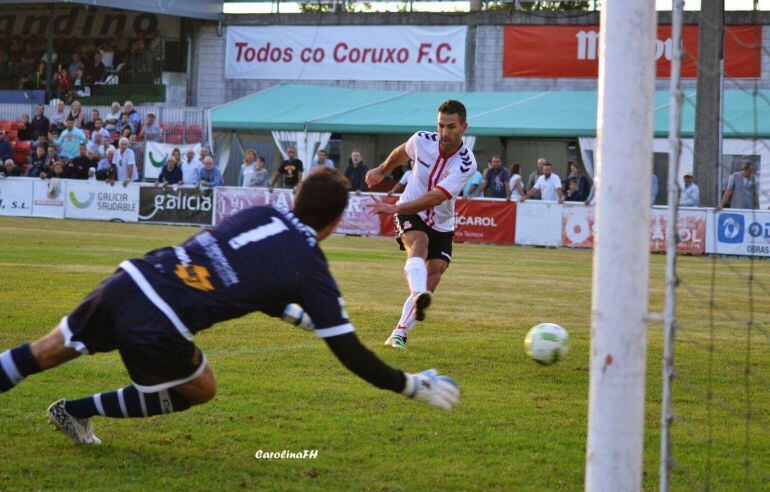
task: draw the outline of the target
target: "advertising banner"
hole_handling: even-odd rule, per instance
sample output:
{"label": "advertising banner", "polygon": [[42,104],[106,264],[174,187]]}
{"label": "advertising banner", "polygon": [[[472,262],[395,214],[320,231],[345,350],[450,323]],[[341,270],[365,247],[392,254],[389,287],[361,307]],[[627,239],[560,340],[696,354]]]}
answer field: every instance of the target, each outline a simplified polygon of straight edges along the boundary
{"label": "advertising banner", "polygon": [[214,196],[213,190],[201,190],[197,187],[181,187],[159,188],[152,186],[141,186],[139,193],[139,213],[138,218],[140,222],[150,222],[197,225],[212,225]]}
{"label": "advertising banner", "polygon": [[0,215],[13,216],[32,216],[33,189],[33,180],[21,178],[6,178],[0,180]]}
{"label": "advertising banner", "polygon": [[757,256],[770,257],[770,211],[732,210],[725,210],[718,212],[711,210],[707,211],[706,252],[711,253],[748,256]]}
{"label": "advertising banner", "polygon": [[366,205],[374,202],[370,195],[356,195],[351,192],[348,204],[341,221],[336,230],[337,233],[345,234],[371,236],[379,235],[381,227],[381,221],[380,216],[371,214]]}
{"label": "advertising banner", "polygon": [[459,242],[472,242],[502,244],[513,245],[515,240],[516,202],[482,200],[457,200],[455,204],[456,216],[456,229],[454,241]]}
{"label": "advertising banner", "polygon": [[181,144],[168,144],[149,141],[145,141],[144,166],[144,177],[148,179],[157,179],[162,169],[166,164],[166,159],[176,147],[179,149],[183,160],[188,150],[192,149],[196,156],[200,156],[201,143],[183,145]]}
{"label": "advertising banner", "polygon": [[293,194],[291,190],[285,189],[275,189],[272,193],[266,188],[217,187],[215,191],[215,199],[216,203],[214,220],[214,224],[218,224],[228,217],[237,213],[247,208],[254,206],[272,204],[282,206],[289,209],[293,208]]}
{"label": "advertising banner", "polygon": [[[563,227],[562,240],[563,246],[573,248],[592,248],[594,244],[595,225],[594,220],[594,207],[576,206],[564,206],[562,221]],[[692,209],[680,209],[677,221],[678,231],[680,240],[677,246],[677,252],[681,253],[700,254],[704,253],[706,244],[706,216],[705,211]],[[650,251],[655,252],[665,252],[667,234],[668,212],[667,208],[661,207],[651,209],[650,228]]]}
{"label": "advertising banner", "polygon": [[421,81],[452,81],[461,82],[465,80],[465,52],[467,26],[228,26],[227,31],[225,73],[227,79],[280,79],[296,81],[307,80],[398,80]]}
{"label": "advertising banner", "polygon": [[556,202],[533,200],[529,200],[523,203],[517,203],[516,212],[515,237],[517,245],[548,246],[554,247],[561,246],[562,236],[562,206]]}
{"label": "advertising banner", "polygon": [[101,182],[92,182],[69,180],[66,185],[65,212],[65,218],[95,220],[137,222],[139,205],[139,187],[135,183],[125,187],[120,184],[111,185]]}
{"label": "advertising banner", "polygon": [[[0,32],[6,40],[14,36],[28,37],[35,36],[45,39],[48,24],[52,22],[52,32],[54,37],[75,38],[81,39],[90,38],[113,38],[123,36],[127,38],[142,37],[156,29],[162,33],[165,38],[178,38],[180,34],[181,18],[171,15],[158,15],[153,13],[128,10],[119,10],[108,8],[86,8],[74,5],[67,9],[63,1],[50,4],[61,7],[52,10],[48,8],[40,9],[35,5],[28,9],[14,8],[3,12],[0,23]],[[34,2],[19,2],[32,4]]]}
{"label": "advertising banner", "polygon": [[594,224],[594,208],[580,205],[574,206],[564,205],[562,215],[562,242],[563,246],[573,248],[593,248]]}
{"label": "advertising banner", "polygon": [[[679,242],[677,246],[677,253],[701,254],[705,252],[706,240],[706,213],[702,210],[696,210],[680,209],[677,218],[677,230],[679,237]],[[651,217],[650,246],[652,252],[665,252],[667,238],[668,210],[664,208],[653,208]]]}
{"label": "advertising banner", "polygon": [[[598,74],[599,44],[600,36],[599,25],[539,26],[531,25],[505,26],[504,37],[503,77],[571,78],[596,78]],[[725,75],[732,78],[760,78],[761,72],[762,25],[727,25],[725,29],[724,55]],[[681,75],[685,78],[695,78],[699,29],[697,25],[683,26],[682,39],[686,56],[682,58]],[[672,52],[671,25],[660,25],[655,46],[657,77],[669,77]]]}
{"label": "advertising banner", "polygon": [[63,180],[41,180],[39,179],[34,181],[33,188],[33,201],[32,216],[39,217],[63,219],[64,216],[67,187],[67,181]]}

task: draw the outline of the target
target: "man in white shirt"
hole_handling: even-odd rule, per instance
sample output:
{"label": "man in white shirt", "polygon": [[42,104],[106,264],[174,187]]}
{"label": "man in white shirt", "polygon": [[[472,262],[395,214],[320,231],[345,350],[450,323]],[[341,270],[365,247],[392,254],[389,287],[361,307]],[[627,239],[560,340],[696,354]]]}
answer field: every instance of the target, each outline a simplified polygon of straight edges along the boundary
{"label": "man in white shirt", "polygon": [[332,160],[328,158],[328,152],[324,149],[319,149],[317,152],[317,158],[313,160],[309,168],[304,174],[306,176],[315,168],[319,166],[326,166],[332,168],[336,168]]}
{"label": "man in white shirt", "polygon": [[182,159],[181,168],[183,176],[183,184],[188,185],[197,185],[199,182],[199,171],[203,166],[202,162],[195,158],[195,152],[190,148],[185,155],[186,159]]}
{"label": "man in white shirt", "polygon": [[401,318],[385,344],[394,348],[406,348],[407,334],[417,323],[425,318],[425,311],[431,302],[431,294],[437,286],[451,259],[452,249],[452,239],[455,227],[454,200],[477,170],[474,154],[463,143],[462,138],[467,129],[466,110],[461,102],[449,99],[438,108],[438,131],[434,133],[423,131],[415,133],[408,141],[394,149],[384,163],[368,172],[365,180],[370,189],[380,183],[388,172],[410,159],[414,161],[412,171],[405,189],[397,203],[392,204],[376,201],[370,208],[374,214],[395,214],[399,245],[407,252],[407,259],[404,269],[409,287],[410,294],[403,306]]}
{"label": "man in white shirt", "polygon": [[533,196],[536,193],[540,191],[541,199],[545,201],[558,201],[558,203],[563,203],[563,199],[562,186],[560,177],[552,172],[552,166],[547,161],[543,167],[543,173],[537,179],[533,188],[529,190],[525,196],[520,199],[520,203]]}
{"label": "man in white shirt", "polygon": [[117,181],[122,182],[124,186],[127,186],[129,182],[138,180],[138,173],[136,167],[136,161],[134,152],[129,146],[129,140],[124,137],[119,140],[119,146],[117,150],[114,154],[112,163],[117,167]]}
{"label": "man in white shirt", "polygon": [[693,175],[687,174],[684,177],[685,186],[681,193],[679,205],[687,207],[699,207],[699,194],[700,194],[698,185],[694,183]]}

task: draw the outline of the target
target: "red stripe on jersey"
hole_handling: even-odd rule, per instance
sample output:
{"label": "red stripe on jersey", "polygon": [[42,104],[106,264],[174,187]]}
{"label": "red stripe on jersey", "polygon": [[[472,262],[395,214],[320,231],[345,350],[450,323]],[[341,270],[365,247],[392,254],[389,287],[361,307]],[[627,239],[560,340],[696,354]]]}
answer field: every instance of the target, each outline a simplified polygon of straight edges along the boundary
{"label": "red stripe on jersey", "polygon": [[452,198],[452,196],[446,189],[442,187],[437,185],[435,188],[443,192],[447,199],[451,200]]}
{"label": "red stripe on jersey", "polygon": [[[431,183],[429,181],[429,187],[428,191],[430,191],[434,188],[436,183],[441,179],[441,176],[445,169],[448,162],[448,159],[445,158],[438,172],[435,176],[435,181]],[[432,223],[435,222],[433,218],[435,215],[435,211],[432,206],[429,210],[429,217]],[[446,190],[443,191],[446,193]]]}

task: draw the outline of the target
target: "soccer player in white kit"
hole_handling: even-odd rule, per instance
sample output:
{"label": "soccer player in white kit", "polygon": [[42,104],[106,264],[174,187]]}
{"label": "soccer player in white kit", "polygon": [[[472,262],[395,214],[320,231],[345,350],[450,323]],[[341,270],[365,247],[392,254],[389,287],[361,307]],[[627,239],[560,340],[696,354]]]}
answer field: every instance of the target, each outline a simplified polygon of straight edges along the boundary
{"label": "soccer player in white kit", "polygon": [[439,106],[437,132],[418,131],[405,143],[395,148],[381,165],[369,171],[366,176],[367,185],[371,188],[382,181],[386,173],[410,159],[414,161],[412,172],[405,190],[395,205],[377,201],[369,208],[373,213],[394,214],[399,244],[408,254],[404,269],[410,293],[403,306],[401,318],[385,344],[394,348],[406,348],[407,335],[417,322],[424,320],[426,310],[431,302],[431,296],[451,261],[452,241],[455,225],[454,200],[477,170],[477,166],[473,152],[463,144],[462,138],[467,129],[466,109],[460,101],[448,100]]}

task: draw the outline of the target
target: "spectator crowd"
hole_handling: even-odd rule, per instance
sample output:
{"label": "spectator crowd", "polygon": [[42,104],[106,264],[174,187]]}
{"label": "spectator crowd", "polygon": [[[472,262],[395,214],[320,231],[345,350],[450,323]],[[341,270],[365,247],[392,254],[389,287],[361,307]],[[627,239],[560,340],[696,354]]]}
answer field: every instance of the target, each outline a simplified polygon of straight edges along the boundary
{"label": "spectator crowd", "polygon": [[[162,37],[158,30],[149,30],[132,39],[122,36],[101,40],[96,39],[58,38],[54,44],[54,50],[51,54],[53,95],[69,103],[77,97],[81,98],[90,96],[95,87],[108,81],[110,75],[116,73],[129,74],[139,69],[160,69],[159,63],[162,58]],[[14,36],[6,40],[0,48],[0,89],[13,89],[28,90],[45,89],[48,58],[44,36],[34,36],[26,37]]]}

